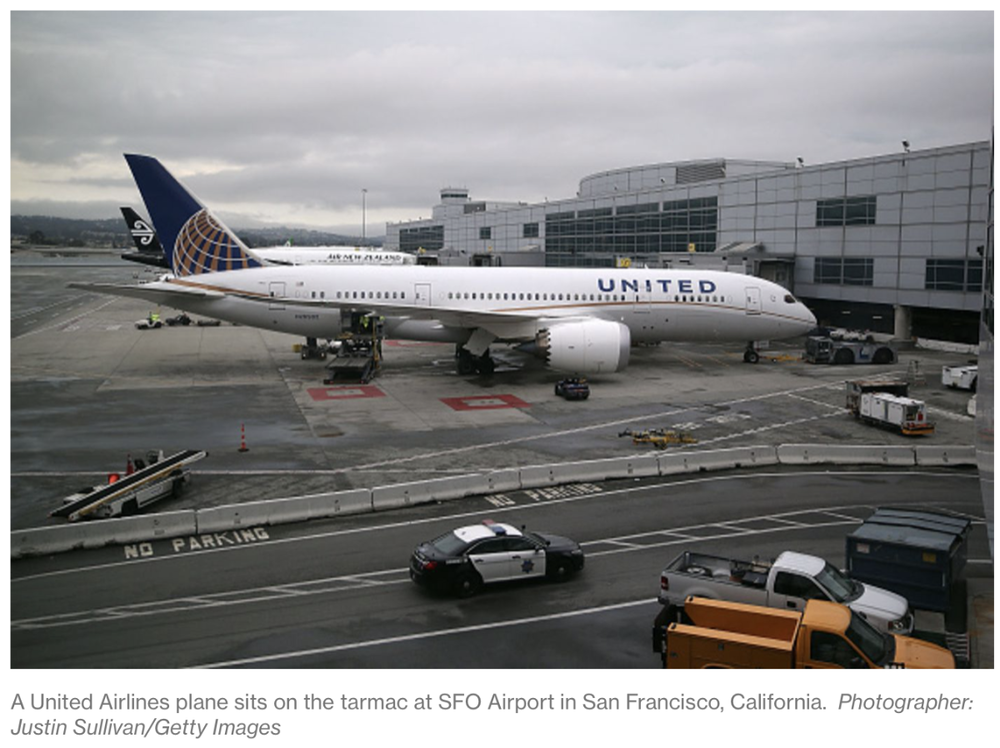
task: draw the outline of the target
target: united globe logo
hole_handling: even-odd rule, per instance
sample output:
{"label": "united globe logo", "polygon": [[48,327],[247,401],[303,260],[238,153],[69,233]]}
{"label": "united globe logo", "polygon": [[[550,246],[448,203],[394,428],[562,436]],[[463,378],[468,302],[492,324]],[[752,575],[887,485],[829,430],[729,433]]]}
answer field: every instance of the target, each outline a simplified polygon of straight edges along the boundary
{"label": "united globe logo", "polygon": [[180,231],[176,240],[173,255],[173,266],[174,274],[179,277],[232,270],[260,267],[260,263],[248,254],[222,224],[217,221],[205,208],[188,219]]}

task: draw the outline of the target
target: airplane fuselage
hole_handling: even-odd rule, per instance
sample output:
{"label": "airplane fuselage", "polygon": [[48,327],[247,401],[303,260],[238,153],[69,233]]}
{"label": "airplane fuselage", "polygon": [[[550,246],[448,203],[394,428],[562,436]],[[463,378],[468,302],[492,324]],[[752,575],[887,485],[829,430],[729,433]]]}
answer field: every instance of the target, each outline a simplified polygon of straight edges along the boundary
{"label": "airplane fuselage", "polygon": [[803,333],[815,323],[812,314],[781,286],[752,276],[712,271],[625,269],[382,267],[312,265],[308,267],[268,267],[191,276],[163,281],[215,293],[214,298],[180,298],[172,305],[238,323],[310,337],[329,338],[340,332],[341,310],[372,310],[384,316],[387,337],[463,343],[477,326],[476,313],[504,316],[504,321],[492,325],[498,340],[522,340],[562,318],[594,318],[617,322],[629,328],[632,342],[685,341],[742,341],[784,338]]}

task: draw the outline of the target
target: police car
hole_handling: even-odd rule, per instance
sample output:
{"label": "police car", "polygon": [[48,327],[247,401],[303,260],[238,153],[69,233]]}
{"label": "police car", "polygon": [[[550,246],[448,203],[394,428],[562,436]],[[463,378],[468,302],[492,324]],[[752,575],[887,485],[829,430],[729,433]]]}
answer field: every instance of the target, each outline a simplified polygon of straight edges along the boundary
{"label": "police car", "polygon": [[410,563],[410,578],[419,585],[438,590],[453,592],[462,597],[472,596],[485,584],[510,580],[546,578],[561,582],[584,567],[584,555],[579,544],[567,538],[540,532],[529,532],[511,525],[487,520],[480,524],[461,527],[420,545],[413,552]]}

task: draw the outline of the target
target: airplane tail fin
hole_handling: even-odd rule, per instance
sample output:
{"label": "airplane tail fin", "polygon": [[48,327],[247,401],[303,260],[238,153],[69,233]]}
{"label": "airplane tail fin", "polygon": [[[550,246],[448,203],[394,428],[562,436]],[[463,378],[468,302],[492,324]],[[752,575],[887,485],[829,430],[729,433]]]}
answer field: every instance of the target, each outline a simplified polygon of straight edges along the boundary
{"label": "airplane tail fin", "polygon": [[163,249],[150,223],[144,219],[133,209],[123,205],[120,209],[136,248],[140,252],[146,254],[163,254]]}
{"label": "airplane tail fin", "polygon": [[141,193],[175,276],[180,277],[215,272],[260,267],[261,263],[239,239],[153,157],[125,153],[125,158]]}

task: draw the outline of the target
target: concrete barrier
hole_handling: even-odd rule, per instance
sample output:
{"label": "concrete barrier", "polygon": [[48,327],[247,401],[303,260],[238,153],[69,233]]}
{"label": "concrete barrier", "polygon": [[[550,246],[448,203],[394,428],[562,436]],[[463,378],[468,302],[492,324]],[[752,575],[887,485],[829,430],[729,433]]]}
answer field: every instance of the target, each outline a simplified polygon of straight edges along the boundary
{"label": "concrete barrier", "polygon": [[779,464],[794,465],[826,464],[849,465],[853,464],[868,465],[913,466],[916,464],[913,446],[851,445],[813,444],[811,445],[780,445],[776,448]]}
{"label": "concrete barrier", "polygon": [[683,451],[524,467],[377,487],[215,507],[200,510],[145,515],[131,518],[73,523],[63,526],[11,531],[11,558],[85,548],[231,530],[323,517],[398,508],[416,504],[548,486],[626,478],[775,465],[850,464],[904,466],[960,466],[976,464],[975,449],[970,446],[894,446],[814,444],[746,447],[717,450]]}
{"label": "concrete barrier", "polygon": [[197,533],[219,532],[255,526],[278,524],[288,522],[306,520],[310,518],[310,505],[307,497],[266,500],[199,509],[196,514]]}
{"label": "concrete barrier", "polygon": [[520,490],[522,488],[521,481],[520,469],[515,468],[511,469],[498,470],[487,473],[483,476],[486,482],[487,490],[488,493],[495,493]]}
{"label": "concrete barrier", "polygon": [[194,511],[180,511],[161,514],[124,518],[86,521],[57,526],[15,531],[11,532],[11,557],[16,558],[86,548],[97,548],[113,544],[125,544],[192,533],[196,529]]}
{"label": "concrete barrier", "polygon": [[334,516],[340,514],[353,514],[369,512],[373,511],[371,489],[364,488],[345,491],[312,495],[307,497],[310,501],[310,518],[321,518]]}
{"label": "concrete barrier", "polygon": [[480,474],[471,474],[430,480],[396,484],[371,488],[373,511],[398,508],[416,504],[455,499],[480,494],[490,493],[485,475]]}
{"label": "concrete barrier", "polygon": [[971,446],[951,445],[953,446],[919,446],[914,448],[916,465],[921,466],[977,466],[975,447]]}
{"label": "concrete barrier", "polygon": [[253,526],[280,524],[332,516],[341,513],[359,513],[372,511],[371,492],[368,488],[349,491],[309,495],[220,506],[196,510],[197,532],[217,532]]}
{"label": "concrete barrier", "polygon": [[775,448],[768,446],[744,447],[716,450],[690,451],[686,450],[659,455],[660,475],[666,475],[705,471],[767,466],[779,464]]}
{"label": "concrete barrier", "polygon": [[632,477],[647,477],[659,475],[659,464],[655,453],[631,457],[620,457],[597,460],[522,467],[520,471],[521,487],[525,489],[575,483],[599,481]]}

